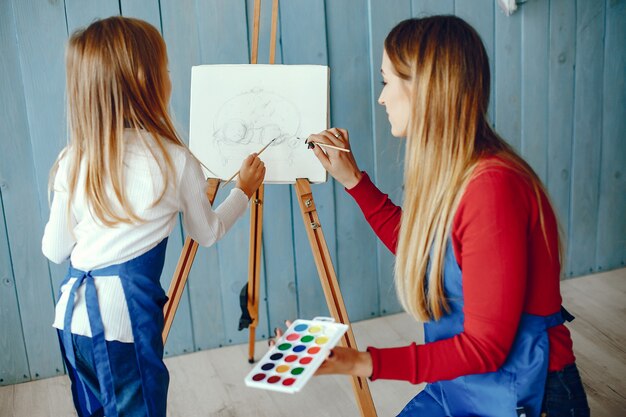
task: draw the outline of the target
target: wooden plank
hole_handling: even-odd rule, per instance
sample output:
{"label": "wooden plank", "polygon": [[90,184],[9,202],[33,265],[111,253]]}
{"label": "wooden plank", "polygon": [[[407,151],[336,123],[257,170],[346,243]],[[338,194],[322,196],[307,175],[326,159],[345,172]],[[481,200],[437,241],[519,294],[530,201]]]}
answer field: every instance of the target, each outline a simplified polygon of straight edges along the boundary
{"label": "wooden plank", "polygon": [[[259,320],[255,334],[255,340],[272,337],[274,327],[283,327],[285,319],[295,318],[295,280],[292,226],[291,200],[289,187],[282,185],[264,185],[262,228],[262,253],[259,312]],[[277,26],[274,31],[276,42],[271,44],[273,1],[267,0],[260,2],[257,52],[256,63],[282,64],[283,55],[281,46],[283,21],[280,6],[277,12]],[[252,2],[248,2],[248,33],[251,43],[254,28]],[[270,50],[274,50],[273,63],[270,57]],[[264,354],[262,350],[256,354],[257,358]],[[245,41],[239,45],[239,48],[246,45]],[[274,322],[269,320],[274,315]],[[254,45],[250,44],[250,50]]]}
{"label": "wooden plank", "polygon": [[412,0],[412,15],[416,17],[423,17],[433,15],[450,14],[454,14],[454,0]]}
{"label": "wooden plank", "polygon": [[0,385],[0,408],[3,412],[3,417],[15,417],[13,410],[15,404],[13,400],[13,396],[14,392],[13,386],[4,386]]}
{"label": "wooden plank", "polygon": [[[239,221],[218,246],[222,287],[223,331],[223,344],[241,343],[249,338],[253,339],[260,334],[261,338],[269,338],[269,330],[267,324],[266,285],[260,285],[259,304],[264,303],[256,311],[248,309],[249,315],[258,317],[255,327],[243,332],[238,330],[239,318],[241,314],[240,305],[240,294],[243,290],[244,285],[249,284],[250,276],[248,268],[249,264],[244,263],[245,255],[241,249],[250,246],[250,228],[252,224],[249,217],[246,223]],[[254,46],[250,62],[256,63],[258,61],[259,29],[261,10],[252,8],[260,2],[255,1],[254,5],[248,2],[248,32],[253,39]],[[260,271],[258,284],[265,281],[264,270],[264,248],[261,248]],[[264,220],[257,224],[257,231],[263,223]],[[243,44],[238,46],[237,50],[241,51]],[[239,257],[240,262],[231,262]],[[249,356],[253,354],[249,348]],[[248,285],[248,295],[251,290]],[[255,331],[259,327],[259,334]],[[266,20],[265,25],[270,24]],[[234,283],[232,277],[236,277]],[[253,256],[249,251],[248,255]],[[258,17],[258,21],[254,20]]]}
{"label": "wooden plank", "polygon": [[[42,222],[46,222],[49,215],[48,196],[47,190],[49,171],[60,151],[67,143],[65,104],[65,47],[67,36],[64,5],[58,2],[50,2],[43,4],[37,1],[28,0],[24,1],[13,1],[22,74],[24,82],[24,95],[28,120],[36,181],[31,186],[36,192],[39,202]],[[59,287],[67,271],[67,262],[60,265],[49,263],[54,296],[59,295]],[[45,36],[33,28],[46,27]]]}
{"label": "wooden plank", "polygon": [[[341,340],[340,345],[354,349],[358,349],[347,313],[344,300],[337,278],[317,211],[308,180],[298,179],[295,187],[300,209],[320,280],[328,307],[332,316],[336,322],[345,324],[349,326],[348,330]],[[352,377],[352,385],[359,411],[362,417],[376,417],[376,412],[366,378],[360,377]]]}
{"label": "wooden plank", "polygon": [[201,350],[221,346],[224,341],[224,326],[223,321],[222,298],[220,288],[220,264],[218,256],[218,244],[209,248],[199,247],[190,274],[187,293],[192,321],[188,324],[184,320],[189,320],[189,316],[184,315],[180,318],[182,327],[191,325],[195,350]]}
{"label": "wooden plank", "polygon": [[[293,243],[292,266],[285,268],[286,262],[282,266],[286,273],[291,273],[291,279],[283,281],[280,287],[273,286],[268,279],[269,298],[279,295],[285,301],[284,305],[272,303],[270,298],[270,328],[283,325],[283,319],[296,317],[307,318],[328,314],[328,310],[323,298],[323,292],[316,270],[305,228],[300,220],[301,216],[297,196],[293,193],[290,197],[289,218],[291,223],[287,232],[292,235]],[[328,65],[327,42],[325,27],[326,23],[325,8],[323,0],[308,1],[304,0],[281,2],[282,53],[285,64],[307,64]],[[314,196],[325,232],[326,239],[332,259],[336,261],[336,231],[334,217],[334,196],[333,183],[329,178],[328,182],[312,186]],[[301,132],[304,137],[315,132]],[[331,79],[335,76],[331,67]],[[295,274],[291,272],[293,267]]]}
{"label": "wooden plank", "polygon": [[594,271],[597,237],[600,163],[601,147],[598,140],[602,135],[602,106],[604,46],[603,40],[604,32],[605,8],[604,2],[577,1],[577,14],[575,96],[574,119],[574,136],[572,166],[571,212],[569,222],[569,234],[568,256],[570,268],[567,275],[578,275]]}
{"label": "wooden plank", "polygon": [[626,37],[626,2],[607,2],[605,35],[602,138],[602,150],[600,168],[600,180],[596,254],[596,270],[605,270],[624,266],[626,261],[626,190],[626,113],[626,83],[625,79],[626,65],[626,50],[624,41]]}
{"label": "wooden plank", "polygon": [[495,15],[495,71],[496,75],[494,95],[496,112],[495,117],[495,127],[499,134],[519,152],[521,148],[521,82],[522,78],[521,57],[521,29],[522,13],[516,13],[511,16],[507,16],[498,11]]}
{"label": "wooden plank", "polygon": [[296,282],[297,278],[295,266],[294,242],[293,231],[294,224],[291,210],[290,187],[285,185],[270,185],[265,187],[265,196],[264,200],[265,210],[263,221],[263,246],[264,278],[262,286],[266,299],[266,303],[260,306],[265,309],[267,319],[268,337],[272,337],[275,327],[284,327],[284,320],[297,318],[297,299]]}
{"label": "wooden plank", "polygon": [[[250,235],[250,215],[246,213],[237,222],[228,233],[216,246],[218,251],[220,279],[220,291],[223,319],[222,325],[223,339],[220,345],[228,345],[248,342],[248,331],[239,331],[238,327],[241,310],[239,302],[239,294],[248,281],[248,262]],[[257,337],[262,338],[268,338],[267,322],[265,306],[262,302],[259,311],[259,319]],[[265,249],[262,247],[261,282],[265,282],[263,258]],[[228,195],[230,189],[218,192],[218,199],[223,199]],[[266,286],[262,284],[261,294],[264,294]],[[246,362],[246,357],[242,355],[241,360]],[[266,301],[263,295],[260,300]]]}
{"label": "wooden plank", "polygon": [[544,182],[547,176],[548,117],[548,46],[549,10],[549,2],[532,2],[524,4],[522,11],[522,71],[524,75],[522,79],[522,99],[521,148],[522,155]]}
{"label": "wooden plank", "polygon": [[[228,252],[223,240],[209,248],[201,247],[194,263],[194,269],[197,279],[192,279],[190,294],[193,331],[196,349],[203,349],[224,345],[227,341],[225,329],[229,327],[231,332],[236,330],[240,312],[238,305],[238,292],[245,283],[246,273],[242,271],[240,287],[232,287],[232,271],[223,273],[235,259],[245,265],[247,242],[240,248],[231,248],[236,252]],[[248,62],[248,52],[245,3],[241,2],[234,2],[227,0],[214,0],[197,3],[197,34],[199,42],[198,46],[200,53],[198,64],[211,64],[218,63],[239,64]],[[224,239],[230,239],[232,233],[240,233],[242,242],[249,231],[237,223]],[[230,192],[232,185],[218,191],[217,202],[222,202]],[[224,310],[223,299],[228,299],[229,310]],[[181,84],[181,88],[188,90],[190,86]],[[225,313],[228,317],[228,324],[224,321]],[[224,255],[220,263],[220,254]],[[229,254],[235,258],[228,259]]]}
{"label": "wooden plank", "polygon": [[[180,304],[172,325],[164,351],[164,355],[168,356],[191,352],[195,349],[191,327],[192,323],[189,308],[189,292],[192,285],[191,278],[193,275],[192,271],[187,286],[181,297]],[[161,276],[161,284],[163,288],[168,288],[174,275],[176,268],[179,256],[182,250],[183,242],[180,232],[182,227],[179,220],[174,228],[172,233],[169,237],[167,247],[164,266]]]}
{"label": "wooden plank", "polygon": [[[239,331],[238,326],[241,313],[239,298],[242,289],[248,281],[248,262],[250,235],[250,216],[246,213],[238,220],[228,233],[214,247],[217,251],[217,261],[212,265],[206,265],[205,269],[199,270],[200,274],[206,275],[215,271],[215,265],[219,266],[219,280],[215,288],[219,288],[219,292],[221,311],[221,323],[214,323],[219,327],[217,336],[222,337],[219,341],[219,346],[243,343],[248,341],[248,331]],[[262,285],[260,294],[262,302],[259,311],[260,320],[257,327],[256,338],[268,338],[268,333],[265,303],[266,286]],[[218,204],[222,202],[230,192],[233,187],[229,185],[219,192],[216,200]],[[264,270],[264,248],[262,248],[261,257],[261,282],[265,283]],[[205,321],[198,324],[206,326],[208,321],[213,321],[214,317],[205,314],[198,319]],[[196,257],[196,262],[201,258],[200,254]],[[206,305],[206,300],[198,306]],[[240,360],[246,361],[245,355]]]}
{"label": "wooden plank", "polygon": [[[326,10],[329,63],[334,72],[331,78],[331,126],[348,128],[351,135],[352,149],[361,169],[371,173],[375,172],[374,167],[374,152],[371,103],[369,42],[365,34],[369,32],[367,4],[360,2],[326,2]],[[336,269],[350,319],[354,321],[377,315],[379,310],[377,283],[376,238],[354,202],[345,192],[339,184],[335,184],[337,251]]]}
{"label": "wooden plank", "polygon": [[253,12],[252,17],[252,31],[250,45],[250,64],[258,64],[259,30],[261,10],[261,0],[254,0]]}
{"label": "wooden plank", "polygon": [[[248,331],[239,331],[238,326],[241,310],[239,304],[239,296],[240,292],[248,280],[248,266],[245,261],[248,255],[247,250],[250,236],[249,232],[250,224],[249,216],[245,215],[244,219],[239,220],[227,235],[217,244],[221,279],[221,291],[223,318],[223,338],[222,345],[241,343],[248,340]],[[257,339],[263,339],[269,337],[269,331],[267,323],[266,287],[265,282],[265,246],[261,253],[261,281],[259,309],[259,319],[255,335]],[[236,63],[248,62],[248,46],[245,41],[249,38],[237,29],[235,33],[236,39],[243,39],[243,43],[233,44],[228,61]],[[271,3],[263,5],[261,13],[260,31],[261,39],[265,39],[264,30],[269,36],[271,17]],[[238,23],[233,11],[231,14],[232,24],[245,29],[246,19],[242,16]],[[259,53],[259,62],[268,62],[268,49],[261,49]],[[265,192],[264,200],[273,199],[272,194],[269,190]],[[230,187],[227,192],[223,191],[217,195],[220,200],[224,198],[230,190]],[[252,18],[252,9],[248,8],[248,17]],[[222,54],[228,51],[212,49]],[[264,219],[263,233],[267,230]],[[207,39],[207,45],[215,40]],[[252,34],[251,25],[248,29],[248,33]],[[236,13],[242,13],[241,9]],[[225,30],[233,30],[231,27]],[[252,25],[251,21],[247,22]]]}
{"label": "wooden plank", "polygon": [[[270,50],[271,14],[272,14],[272,0],[261,1],[259,40],[258,38],[258,64],[269,64]],[[252,49],[253,22],[254,12],[254,1],[247,1],[248,32],[250,49]],[[282,51],[279,45],[276,45],[276,50],[275,63],[283,63]],[[277,39],[282,39],[282,31],[281,24],[279,24],[276,33]],[[279,21],[283,21],[282,20],[279,15]]]}
{"label": "wooden plank", "polygon": [[195,11],[195,2],[191,0],[178,1],[170,0],[161,0],[161,11],[163,30],[163,36],[168,46],[170,76],[173,86],[171,98],[171,110],[177,123],[177,127],[184,141],[188,143],[190,91],[191,66],[200,64],[199,54],[200,46],[198,34],[198,17]]}
{"label": "wooden plank", "polygon": [[491,77],[491,91],[489,103],[489,116],[493,124],[497,110],[494,105],[495,97],[494,93],[496,73],[495,72],[495,53],[494,10],[495,2],[492,0],[455,0],[455,14],[465,20],[477,30],[487,51],[489,58]]}
{"label": "wooden plank", "polygon": [[[185,289],[191,268],[193,264],[199,246],[198,243],[189,237],[186,237],[182,250],[179,256],[174,274],[167,293],[167,301],[163,309],[164,321],[164,327],[162,333],[163,342],[166,342],[183,293]],[[206,192],[206,196],[210,204],[213,205],[220,183],[218,179],[212,179],[207,181]]]}
{"label": "wooden plank", "polygon": [[[167,359],[167,366],[170,371],[170,383],[168,393],[167,411],[166,415],[172,417],[181,416],[208,416],[219,415],[222,410],[229,405],[225,385],[220,380],[214,367],[206,357],[200,358],[196,355],[185,355]],[[237,365],[244,367],[241,360],[232,362],[233,366]],[[201,355],[205,355],[209,352],[205,352]],[[198,381],[197,385],[194,381]]]}
{"label": "wooden plank", "polygon": [[[548,86],[548,109],[549,115],[548,152],[549,158],[546,185],[554,207],[559,218],[566,244],[569,233],[570,194],[574,105],[574,78],[576,54],[576,10],[571,5],[571,0],[552,0],[550,4],[550,16]],[[564,264],[563,271],[569,270]]]}
{"label": "wooden plank", "polygon": [[[20,381],[62,374],[62,366],[56,333],[51,326],[54,306],[47,262],[41,253],[41,232],[43,228],[37,195],[32,191],[36,182],[25,98],[23,77],[20,71],[20,60],[17,28],[14,19],[14,10],[11,2],[1,2],[0,7],[0,48],[3,58],[0,67],[0,134],[0,174],[6,238],[9,245],[12,276],[7,276],[14,284],[20,308],[21,324],[30,372],[16,376]],[[16,327],[19,334],[20,321],[6,324]],[[21,354],[17,350],[14,361],[20,361]]]}
{"label": "wooden plank", "polygon": [[120,12],[124,17],[132,17],[144,20],[148,22],[161,31],[161,22],[159,4],[159,0],[119,0]]}
{"label": "wooden plank", "polygon": [[248,33],[246,25],[246,7],[245,2],[234,2],[230,0],[212,0],[197,3],[198,24],[198,33],[200,41],[200,55],[202,64],[245,64],[249,62],[248,39]]}
{"label": "wooden plank", "polygon": [[277,44],[276,46],[277,34],[278,18],[279,0],[272,0],[272,10],[271,25],[269,43],[269,64],[276,64],[276,59]]}
{"label": "wooden plank", "polygon": [[[390,30],[398,23],[411,16],[411,2],[406,0],[395,0],[391,4],[384,2],[372,2],[369,19],[371,39],[370,74],[370,87],[372,94],[370,100],[373,117],[375,172],[371,172],[372,179],[379,188],[389,195],[396,204],[401,204],[403,189],[403,175],[405,139],[392,137],[386,111],[384,106],[379,105],[377,101],[382,89],[382,79],[380,71],[385,38]],[[377,238],[377,285],[379,304],[378,314],[385,314],[399,312],[402,308],[398,300],[395,289],[393,272],[395,257]]]}
{"label": "wooden plank", "polygon": [[46,385],[47,381],[36,381],[26,384],[19,384],[14,387],[14,400],[18,406],[14,409],[16,416],[23,416],[30,415],[51,417],[51,414],[47,410],[49,406],[48,401],[47,391],[40,388]]}
{"label": "wooden plank", "polygon": [[0,340],[0,351],[5,352],[0,357],[0,385],[7,385],[27,381],[30,377],[22,327],[15,281],[11,265],[11,255],[9,245],[2,198],[2,191],[4,180],[0,170],[0,328],[4,329],[2,338]]}
{"label": "wooden plank", "polygon": [[180,301],[185,290],[190,270],[193,264],[199,246],[197,242],[188,236],[185,240],[178,262],[167,293],[167,301],[163,309],[164,321],[164,325],[162,333],[162,338],[164,343],[167,341],[171,327],[177,312]]}
{"label": "wooden plank", "polygon": [[93,21],[111,16],[120,14],[119,0],[65,0],[65,9],[67,21],[67,26],[70,34],[77,29],[88,26]]}
{"label": "wooden plank", "polygon": [[563,301],[577,318],[567,325],[572,335],[574,352],[593,415],[614,416],[619,415],[626,405],[626,399],[623,395],[626,390],[626,383],[623,377],[626,371],[626,336],[623,331],[624,316],[623,301],[626,296],[626,268],[606,273],[593,275],[569,280],[562,285]]}
{"label": "wooden plank", "polygon": [[[190,67],[197,62],[197,37],[195,16],[193,2],[189,1],[185,2],[160,1],[162,25],[162,33],[168,47],[168,54],[170,74],[173,88],[170,102],[172,114],[181,137],[188,143],[189,99]],[[200,261],[203,257],[202,250],[198,250],[194,265],[189,275],[187,287],[181,298],[180,304],[165,347],[165,356],[189,352],[195,350],[192,327],[192,318],[190,310],[189,294],[193,288]],[[183,245],[182,228],[179,221],[169,239],[165,265],[161,281],[163,288],[169,288]],[[187,30],[181,31],[182,26]]]}
{"label": "wooden plank", "polygon": [[294,256],[293,219],[291,210],[290,187],[286,185],[267,185],[265,188],[263,228],[263,246],[264,278],[261,285],[266,297],[266,303],[261,305],[265,310],[268,320],[268,330],[270,337],[276,327],[284,327],[284,320],[297,318],[297,298],[296,283],[297,277]]}
{"label": "wooden plank", "polygon": [[261,263],[262,241],[264,197],[264,187],[262,184],[251,197],[250,218],[249,247],[248,268],[247,303],[247,310],[252,321],[249,326],[248,331],[249,348],[248,355],[248,362],[253,363],[255,359],[254,352],[255,344],[256,330],[260,322],[260,314],[264,313],[260,309],[261,298],[260,296],[261,288]]}
{"label": "wooden plank", "polygon": [[[222,302],[221,292],[215,290],[220,288],[219,262],[216,244],[209,248],[199,247],[200,256],[195,258],[194,263],[198,277],[192,284],[189,295],[192,323],[192,331],[196,350],[200,350],[218,346],[222,343],[224,338]],[[210,201],[214,202],[215,197],[211,198],[211,191],[216,185],[210,181],[207,193]]]}

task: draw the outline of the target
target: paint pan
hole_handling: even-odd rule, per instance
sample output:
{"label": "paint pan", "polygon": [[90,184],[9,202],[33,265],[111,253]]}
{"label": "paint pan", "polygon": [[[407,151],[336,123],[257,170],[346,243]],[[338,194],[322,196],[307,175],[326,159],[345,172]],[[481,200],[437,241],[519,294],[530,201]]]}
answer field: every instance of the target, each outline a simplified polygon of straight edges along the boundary
{"label": "paint pan", "polygon": [[258,388],[288,393],[294,393],[300,391],[327,357],[331,349],[337,344],[348,328],[346,324],[336,323],[332,318],[322,317],[317,317],[312,320],[296,319],[280,338],[276,340],[276,344],[270,349],[245,378],[245,384],[250,387]]}

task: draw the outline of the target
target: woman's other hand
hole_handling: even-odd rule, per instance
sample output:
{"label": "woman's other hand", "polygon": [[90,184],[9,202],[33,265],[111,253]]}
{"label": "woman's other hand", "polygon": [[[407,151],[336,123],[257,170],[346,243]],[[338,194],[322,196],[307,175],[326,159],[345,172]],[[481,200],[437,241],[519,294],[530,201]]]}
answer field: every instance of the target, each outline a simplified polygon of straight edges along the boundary
{"label": "woman's other hand", "polygon": [[355,349],[338,346],[332,349],[330,354],[318,369],[315,375],[336,374],[341,374],[364,377],[370,377],[373,371],[372,359],[369,352],[361,352]]}
{"label": "woman's other hand", "polygon": [[[275,337],[273,338],[268,339],[268,344],[269,346],[273,346],[275,345],[275,341],[280,338],[283,334],[284,333],[282,329],[280,328],[275,328]],[[287,320],[286,319],[285,324],[288,329],[291,325],[293,321]]]}
{"label": "woman's other hand", "polygon": [[246,158],[243,162],[240,169],[236,187],[240,188],[250,199],[252,196],[262,183],[265,175],[266,169],[264,163],[259,158],[257,154],[253,153]]}
{"label": "woman's other hand", "polygon": [[312,149],[315,154],[329,174],[342,184],[345,188],[350,189],[357,185],[362,176],[361,172],[358,167],[352,152],[343,152],[330,148],[317,145],[316,143],[326,144],[339,147],[350,150],[349,135],[348,130],[337,128],[332,128],[307,137],[307,143],[315,145]]}

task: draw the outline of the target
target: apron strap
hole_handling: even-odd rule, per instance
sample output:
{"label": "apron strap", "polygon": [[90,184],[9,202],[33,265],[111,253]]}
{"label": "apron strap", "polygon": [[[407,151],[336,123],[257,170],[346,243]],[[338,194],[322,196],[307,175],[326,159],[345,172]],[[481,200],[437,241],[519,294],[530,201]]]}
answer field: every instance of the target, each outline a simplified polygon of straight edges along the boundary
{"label": "apron strap", "polygon": [[560,311],[565,321],[570,322],[572,322],[575,318],[572,314],[567,311],[564,306],[561,305],[561,309]]}
{"label": "apron strap", "polygon": [[77,290],[85,279],[86,274],[82,274],[81,276],[77,277],[75,282],[72,287],[69,294],[64,319],[64,328],[62,340],[66,355],[66,357],[71,366],[76,369],[75,355],[72,340],[71,325],[75,299],[75,295]]}
{"label": "apron strap", "polygon": [[63,344],[68,362],[76,369],[76,364],[74,348],[72,341],[71,325],[76,292],[82,283],[86,282],[85,296],[86,306],[91,330],[95,365],[97,378],[100,386],[101,401],[106,417],[118,417],[115,392],[112,373],[106,343],[103,324],[100,312],[96,289],[92,271],[87,272],[82,272],[77,278],[69,293],[64,320]]}
{"label": "apron strap", "polygon": [[113,379],[106,343],[103,324],[100,312],[94,278],[88,272],[86,280],[86,301],[87,309],[92,335],[93,351],[96,368],[96,372],[100,387],[102,404],[107,417],[118,417]]}

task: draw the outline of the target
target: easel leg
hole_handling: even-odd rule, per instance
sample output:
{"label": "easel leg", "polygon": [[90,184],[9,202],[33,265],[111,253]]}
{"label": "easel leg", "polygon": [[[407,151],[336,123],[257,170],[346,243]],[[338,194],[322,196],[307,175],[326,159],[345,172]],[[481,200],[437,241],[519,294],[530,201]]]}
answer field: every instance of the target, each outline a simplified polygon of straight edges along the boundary
{"label": "easel leg", "polygon": [[[264,190],[262,184],[252,199],[253,203],[251,210],[250,237],[249,273],[248,290],[248,312],[252,319],[249,329],[249,346],[248,359],[249,363],[254,363],[255,337],[255,333],[258,320],[260,281],[260,266],[262,223],[262,205]],[[261,0],[255,0],[254,5],[253,34],[250,64],[257,64],[258,60],[258,46],[261,6]],[[270,49],[269,64],[275,64],[275,57],[276,37],[278,17],[278,0],[273,0],[272,7],[271,29],[270,36]]]}
{"label": "easel leg", "polygon": [[262,184],[251,199],[250,235],[248,285],[248,303],[247,307],[252,321],[249,328],[249,346],[248,359],[249,363],[254,363],[255,339],[255,332],[258,322],[260,283],[260,276],[262,233],[263,209],[264,187]]}
{"label": "easel leg", "polygon": [[[175,272],[168,291],[168,300],[164,307],[164,328],[162,334],[163,343],[165,344],[179,304],[183,292],[188,278],[189,273],[197,252],[198,247],[198,243],[189,237],[187,237],[184,244]],[[220,183],[218,179],[209,179],[206,193],[210,203],[213,205]]]}
{"label": "easel leg", "polygon": [[[318,272],[330,313],[336,321],[350,326],[343,339],[341,345],[356,349],[358,348],[351,327],[330,255],[315,206],[309,182],[305,179],[298,179],[295,185],[307,235],[309,240]],[[366,378],[358,377],[353,377],[352,382],[360,412],[362,417],[375,417],[376,413],[374,405]]]}

